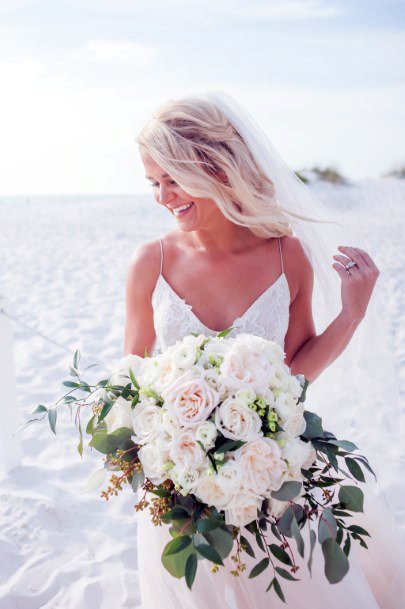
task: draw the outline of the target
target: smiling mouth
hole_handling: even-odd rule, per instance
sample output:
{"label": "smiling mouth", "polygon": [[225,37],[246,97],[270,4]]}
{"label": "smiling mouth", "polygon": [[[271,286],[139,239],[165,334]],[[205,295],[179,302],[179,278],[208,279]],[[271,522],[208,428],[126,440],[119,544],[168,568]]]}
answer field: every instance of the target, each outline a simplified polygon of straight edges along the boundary
{"label": "smiling mouth", "polygon": [[194,202],[191,202],[191,203],[177,207],[177,208],[172,209],[173,214],[177,217],[183,216],[194,206]]}

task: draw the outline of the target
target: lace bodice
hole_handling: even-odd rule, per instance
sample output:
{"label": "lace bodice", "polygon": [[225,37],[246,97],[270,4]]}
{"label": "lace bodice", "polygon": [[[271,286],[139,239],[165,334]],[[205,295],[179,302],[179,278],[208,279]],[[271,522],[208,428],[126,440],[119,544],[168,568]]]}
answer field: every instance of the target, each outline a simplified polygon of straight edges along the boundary
{"label": "lace bodice", "polygon": [[[288,328],[289,318],[290,292],[288,282],[284,271],[280,241],[279,239],[282,272],[278,279],[265,290],[241,316],[235,319],[232,325],[233,329],[229,336],[242,333],[249,333],[278,342],[284,349],[284,340]],[[195,314],[191,306],[174,291],[161,272],[158,278],[152,297],[155,332],[157,338],[154,353],[163,351],[191,332],[196,332],[212,336],[218,333],[204,325]]]}

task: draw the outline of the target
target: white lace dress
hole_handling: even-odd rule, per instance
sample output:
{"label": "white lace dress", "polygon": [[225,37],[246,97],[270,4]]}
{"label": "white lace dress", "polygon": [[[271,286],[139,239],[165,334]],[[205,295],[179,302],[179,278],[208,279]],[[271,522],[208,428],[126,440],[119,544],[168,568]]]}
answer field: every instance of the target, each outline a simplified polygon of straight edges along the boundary
{"label": "white lace dress", "polygon": [[[312,579],[304,564],[296,576],[300,578],[299,582],[281,581],[286,598],[286,606],[273,592],[265,593],[271,577],[266,571],[254,579],[248,579],[249,572],[262,556],[258,549],[256,561],[245,554],[246,572],[238,577],[232,576],[229,571],[234,565],[228,558],[224,567],[214,574],[210,571],[211,562],[199,560],[197,574],[192,591],[188,589],[184,580],[175,579],[162,566],[160,557],[164,547],[171,538],[165,525],[157,528],[152,524],[147,510],[138,514],[138,563],[142,609],[256,609],[289,607],[295,609],[399,609],[404,606],[398,595],[398,576],[389,541],[392,536],[386,531],[383,535],[378,508],[371,493],[366,494],[367,521],[357,517],[357,522],[373,533],[373,540],[368,553],[360,547],[352,549],[350,556],[350,571],[340,583],[332,585],[328,583],[323,571],[323,557],[320,545],[316,544],[313,560]],[[233,321],[233,333],[250,333],[277,341],[283,348],[289,320],[290,293],[287,278],[284,271],[280,245],[282,272],[278,279],[256,300],[242,316]],[[155,352],[164,350],[192,331],[214,336],[217,332],[205,326],[195,315],[191,306],[177,295],[161,273],[156,284],[152,299],[157,340]],[[309,545],[305,527],[303,532],[308,549]]]}

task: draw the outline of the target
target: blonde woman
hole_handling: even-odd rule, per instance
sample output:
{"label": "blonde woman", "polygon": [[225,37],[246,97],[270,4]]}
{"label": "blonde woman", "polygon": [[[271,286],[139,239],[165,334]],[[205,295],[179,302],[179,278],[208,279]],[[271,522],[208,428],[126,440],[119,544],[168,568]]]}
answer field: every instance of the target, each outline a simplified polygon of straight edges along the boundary
{"label": "blonde woman", "polygon": [[[175,217],[178,226],[160,239],[141,245],[134,254],[128,269],[126,299],[125,353],[145,354],[163,350],[192,331],[211,335],[232,326],[232,333],[253,333],[278,342],[284,349],[286,362],[294,373],[302,373],[311,383],[343,353],[365,315],[379,272],[370,255],[361,249],[341,243],[326,268],[339,279],[341,300],[340,309],[321,333],[317,334],[312,305],[314,285],[317,278],[326,303],[331,296],[333,280],[324,280],[327,233],[314,232],[318,225],[310,215],[315,210],[313,197],[284,165],[256,125],[232,99],[225,95],[212,93],[168,102],[156,111],[138,137],[142,161],[156,201]],[[207,562],[200,563],[193,589],[189,591],[184,581],[174,579],[161,565],[161,552],[170,537],[167,529],[153,526],[146,512],[140,514],[138,525],[138,562],[143,609],[257,609],[282,606],[281,601],[265,592],[268,582],[265,573],[251,581],[247,576],[233,577],[226,568],[213,575]],[[353,552],[350,572],[339,585],[331,586],[324,577],[322,553],[319,546],[315,552],[312,581],[303,568],[299,575],[301,581],[285,587],[288,607],[309,606],[313,609],[336,609],[350,606],[359,609],[391,609],[395,606],[385,594],[394,576],[385,572],[379,579],[366,572],[357,554]]]}

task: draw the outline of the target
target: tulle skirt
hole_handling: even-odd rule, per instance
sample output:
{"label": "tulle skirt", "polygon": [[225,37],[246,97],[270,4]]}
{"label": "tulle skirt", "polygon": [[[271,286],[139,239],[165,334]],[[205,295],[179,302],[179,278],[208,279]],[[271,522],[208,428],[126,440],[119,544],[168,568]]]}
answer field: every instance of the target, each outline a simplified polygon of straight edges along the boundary
{"label": "tulle skirt", "polygon": [[[142,609],[261,609],[265,607],[279,609],[283,607],[310,609],[403,609],[405,605],[404,588],[400,577],[405,577],[397,527],[392,516],[379,497],[377,487],[370,477],[362,487],[365,495],[365,511],[356,515],[352,521],[367,529],[372,538],[367,538],[368,550],[353,542],[349,557],[351,568],[341,582],[334,584],[328,582],[324,573],[324,564],[321,546],[317,541],[314,551],[311,577],[306,565],[309,554],[309,531],[307,526],[301,531],[305,541],[305,561],[295,552],[298,564],[302,565],[295,575],[301,581],[293,582],[278,577],[285,596],[286,604],[277,597],[274,591],[265,592],[272,577],[272,570],[262,572],[257,578],[249,579],[248,575],[253,567],[264,555],[258,548],[255,560],[243,552],[243,560],[246,564],[246,570],[236,577],[230,573],[235,564],[228,558],[215,574],[211,572],[212,563],[204,560],[199,561],[196,577],[191,592],[183,579],[176,579],[167,572],[161,562],[161,555],[164,547],[171,538],[168,525],[154,526],[151,522],[148,509],[138,514],[138,562]],[[269,533],[269,543],[277,541]],[[252,537],[252,546],[257,547]]]}

